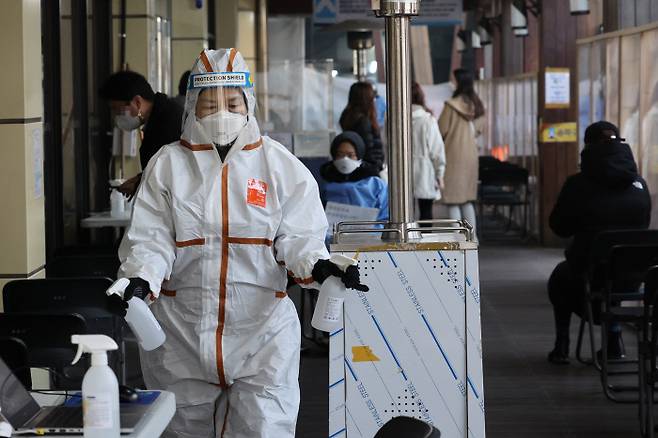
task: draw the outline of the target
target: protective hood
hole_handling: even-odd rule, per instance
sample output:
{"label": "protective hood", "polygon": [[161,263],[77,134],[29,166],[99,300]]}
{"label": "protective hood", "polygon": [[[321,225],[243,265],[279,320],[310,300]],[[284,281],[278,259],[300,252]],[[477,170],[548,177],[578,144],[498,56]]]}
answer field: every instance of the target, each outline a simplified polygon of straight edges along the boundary
{"label": "protective hood", "polygon": [[637,179],[638,173],[631,149],[627,144],[618,142],[605,142],[601,143],[587,145],[581,153],[581,171],[587,178],[607,187],[612,188],[622,188],[631,184]]}
{"label": "protective hood", "polygon": [[354,146],[356,153],[358,159],[362,159],[365,155],[366,147],[364,142],[361,136],[357,132],[347,130],[336,136],[333,140],[331,144],[330,151],[331,156],[335,158],[336,153],[339,145],[344,142],[350,143]]}
{"label": "protective hood", "polygon": [[248,144],[254,143],[260,139],[260,131],[254,116],[256,104],[252,78],[247,65],[239,51],[233,47],[229,49],[203,50],[200,54],[191,70],[186,96],[184,109],[181,140],[192,148],[204,145],[212,145],[213,141],[197,118],[196,113],[197,101],[201,92],[206,88],[219,87],[228,87],[239,88],[245,97],[247,105],[247,122],[238,135],[232,149],[237,149]]}

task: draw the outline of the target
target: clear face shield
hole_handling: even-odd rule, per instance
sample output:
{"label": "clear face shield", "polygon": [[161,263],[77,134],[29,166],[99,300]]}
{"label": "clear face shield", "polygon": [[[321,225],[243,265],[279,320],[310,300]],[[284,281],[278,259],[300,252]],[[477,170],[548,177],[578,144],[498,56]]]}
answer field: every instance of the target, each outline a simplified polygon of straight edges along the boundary
{"label": "clear face shield", "polygon": [[220,73],[209,73],[191,74],[189,82],[189,88],[187,93],[184,119],[187,123],[194,121],[199,135],[206,139],[208,143],[223,146],[231,144],[236,140],[249,121],[249,116],[253,115],[254,101],[253,88],[249,73],[243,72],[224,72]]}

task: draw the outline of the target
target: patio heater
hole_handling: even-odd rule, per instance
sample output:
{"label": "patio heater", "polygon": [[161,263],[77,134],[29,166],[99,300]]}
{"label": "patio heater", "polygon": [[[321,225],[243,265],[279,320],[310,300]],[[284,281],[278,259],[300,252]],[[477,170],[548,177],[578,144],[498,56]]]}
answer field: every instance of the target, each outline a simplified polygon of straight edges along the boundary
{"label": "patio heater", "polygon": [[341,222],[334,227],[331,252],[346,255],[358,261],[362,281],[371,289],[366,293],[348,290],[344,302],[341,328],[330,334],[329,405],[329,437],[373,437],[385,422],[396,416],[406,416],[420,419],[437,427],[445,437],[485,438],[480,322],[478,256],[471,226],[467,222],[446,219],[415,221],[413,215],[409,22],[411,17],[419,13],[420,0],[372,0],[372,8],[385,24],[386,65],[388,116],[389,222]]}

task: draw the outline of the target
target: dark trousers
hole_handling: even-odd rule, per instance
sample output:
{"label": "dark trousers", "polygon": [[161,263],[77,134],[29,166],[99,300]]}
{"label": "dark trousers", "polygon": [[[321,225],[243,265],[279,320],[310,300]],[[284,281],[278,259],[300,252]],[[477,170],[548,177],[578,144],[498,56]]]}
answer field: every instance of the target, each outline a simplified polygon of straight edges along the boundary
{"label": "dark trousers", "polygon": [[[419,197],[418,202],[420,220],[426,220],[433,219],[433,214],[432,212],[434,199],[420,199]],[[420,226],[429,226],[429,224],[423,224]]]}
{"label": "dark trousers", "polygon": [[[553,310],[557,337],[568,339],[569,333],[571,314],[574,313],[582,318],[586,318],[585,303],[585,284],[584,275],[574,272],[567,262],[563,261],[556,266],[551,275],[548,282],[548,293],[550,301],[553,306]],[[600,319],[600,304],[595,302],[592,306],[594,323],[599,325]],[[612,323],[609,327],[609,332],[617,332],[622,329],[618,324]]]}
{"label": "dark trousers", "polygon": [[572,312],[580,316],[584,316],[584,308],[585,286],[583,277],[574,273],[566,261],[563,261],[556,266],[551,275],[548,282],[548,293],[550,301],[553,306],[553,310],[556,329],[556,334],[558,338],[563,337],[568,338],[571,316]]}

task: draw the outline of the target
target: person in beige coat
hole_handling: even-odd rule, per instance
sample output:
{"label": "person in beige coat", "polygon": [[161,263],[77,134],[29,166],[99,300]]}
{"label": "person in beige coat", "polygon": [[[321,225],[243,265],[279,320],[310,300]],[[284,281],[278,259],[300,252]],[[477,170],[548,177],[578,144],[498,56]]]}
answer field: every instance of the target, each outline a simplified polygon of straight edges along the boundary
{"label": "person in beige coat", "polygon": [[453,73],[457,82],[457,86],[452,98],[447,101],[439,119],[439,128],[445,143],[447,167],[445,171],[442,198],[443,203],[447,205],[450,219],[466,219],[475,229],[476,225],[475,209],[473,204],[477,198],[478,168],[478,149],[476,141],[484,112],[483,104],[474,90],[472,74],[465,69],[457,69]]}

